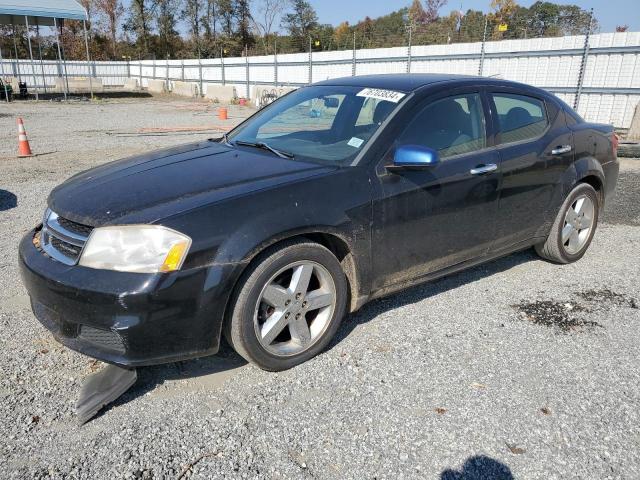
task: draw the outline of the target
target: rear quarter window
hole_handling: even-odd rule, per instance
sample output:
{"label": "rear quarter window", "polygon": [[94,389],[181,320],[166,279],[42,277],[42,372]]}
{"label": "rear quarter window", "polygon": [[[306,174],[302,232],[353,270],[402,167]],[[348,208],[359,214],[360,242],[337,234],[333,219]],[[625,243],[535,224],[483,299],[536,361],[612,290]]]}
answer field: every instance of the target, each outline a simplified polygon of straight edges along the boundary
{"label": "rear quarter window", "polygon": [[493,93],[492,97],[497,117],[500,136],[500,143],[512,143],[536,138],[543,134],[549,124],[548,117],[544,101],[533,97],[521,95],[502,93]]}

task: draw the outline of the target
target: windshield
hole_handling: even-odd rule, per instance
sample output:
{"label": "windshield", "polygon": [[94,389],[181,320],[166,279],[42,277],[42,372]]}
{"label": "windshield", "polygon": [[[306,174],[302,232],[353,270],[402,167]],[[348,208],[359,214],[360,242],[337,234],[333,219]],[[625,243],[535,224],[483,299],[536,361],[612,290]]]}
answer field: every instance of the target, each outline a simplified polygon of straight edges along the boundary
{"label": "windshield", "polygon": [[228,137],[228,142],[240,144],[264,144],[296,160],[307,160],[338,164],[349,164],[364,147],[390,113],[394,110],[405,95],[403,92],[348,86],[311,86],[299,89],[266,107],[234,131]]}

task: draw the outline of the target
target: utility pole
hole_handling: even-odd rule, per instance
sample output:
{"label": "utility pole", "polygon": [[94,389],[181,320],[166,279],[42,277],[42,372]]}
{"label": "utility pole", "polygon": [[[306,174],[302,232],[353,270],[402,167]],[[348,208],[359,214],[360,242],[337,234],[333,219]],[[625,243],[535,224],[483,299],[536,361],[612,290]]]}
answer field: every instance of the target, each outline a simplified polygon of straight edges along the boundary
{"label": "utility pole", "polygon": [[482,76],[483,74],[483,67],[485,55],[485,47],[486,39],[488,24],[488,16],[485,16],[485,22],[484,27],[483,38],[481,46],[481,51],[478,76]]}
{"label": "utility pole", "polygon": [[357,63],[356,54],[356,33],[354,30],[353,35],[353,45],[352,66],[352,76],[356,76],[356,67]]}
{"label": "utility pole", "polygon": [[311,84],[312,82],[312,40],[310,36],[309,38],[309,48],[308,59],[309,63],[308,68],[308,83]]}
{"label": "utility pole", "polygon": [[277,39],[274,39],[274,87],[277,88],[278,84],[278,73],[277,52]]}
{"label": "utility pole", "polygon": [[584,75],[588,58],[590,46],[590,36],[592,28],[593,22],[593,7],[590,9],[588,29],[585,36],[585,40],[583,50],[583,54],[581,62],[577,84],[576,92],[574,102],[574,110],[577,110],[579,105],[582,89],[583,87]]}
{"label": "utility pole", "polygon": [[412,47],[412,26],[410,23],[407,27],[408,31],[408,37],[407,58],[407,63],[406,72],[409,73],[411,72],[411,65],[412,55],[411,57],[412,51],[411,53]]}

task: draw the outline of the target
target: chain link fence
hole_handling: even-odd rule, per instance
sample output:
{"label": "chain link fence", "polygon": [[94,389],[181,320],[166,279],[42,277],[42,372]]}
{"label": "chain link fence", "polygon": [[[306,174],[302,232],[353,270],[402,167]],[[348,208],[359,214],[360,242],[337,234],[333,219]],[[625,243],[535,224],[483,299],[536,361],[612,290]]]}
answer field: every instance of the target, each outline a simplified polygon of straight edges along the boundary
{"label": "chain link fence", "polygon": [[276,38],[246,48],[243,57],[228,57],[223,46],[216,58],[150,60],[110,62],[59,62],[49,60],[30,62],[4,58],[0,63],[0,76],[20,79],[42,90],[59,88],[61,78],[95,78],[106,90],[133,82],[146,89],[151,81],[161,81],[168,92],[179,82],[195,85],[193,92],[203,96],[210,85],[227,85],[233,87],[237,96],[247,98],[260,105],[264,87],[269,89],[267,98],[271,100],[286,91],[280,87],[296,87],[336,77],[384,73],[451,73],[499,77],[531,84],[547,89],[575,107],[588,120],[612,123],[619,128],[629,128],[634,107],[640,100],[640,32],[592,33],[595,26],[591,16],[569,17],[557,22],[553,34],[584,32],[578,35],[548,36],[549,29],[513,16],[508,24],[502,19],[477,13],[476,17],[463,20],[453,14],[447,20],[434,25],[401,25],[393,29],[355,29],[340,33],[334,28],[330,37],[315,36],[304,39]]}

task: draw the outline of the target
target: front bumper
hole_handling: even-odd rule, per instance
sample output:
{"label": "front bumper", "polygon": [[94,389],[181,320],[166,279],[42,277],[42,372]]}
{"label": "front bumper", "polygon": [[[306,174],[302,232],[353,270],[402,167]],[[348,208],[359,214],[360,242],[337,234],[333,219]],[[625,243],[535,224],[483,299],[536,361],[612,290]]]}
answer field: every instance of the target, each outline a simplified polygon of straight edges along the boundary
{"label": "front bumper", "polygon": [[141,274],[92,269],[75,265],[68,266],[49,258],[33,244],[35,230],[27,233],[19,245],[19,261],[23,280],[30,296],[34,314],[59,342],[74,350],[106,362],[127,367],[132,367],[170,362],[212,354],[218,351],[224,312],[239,266],[232,264],[204,267],[163,274]]}

